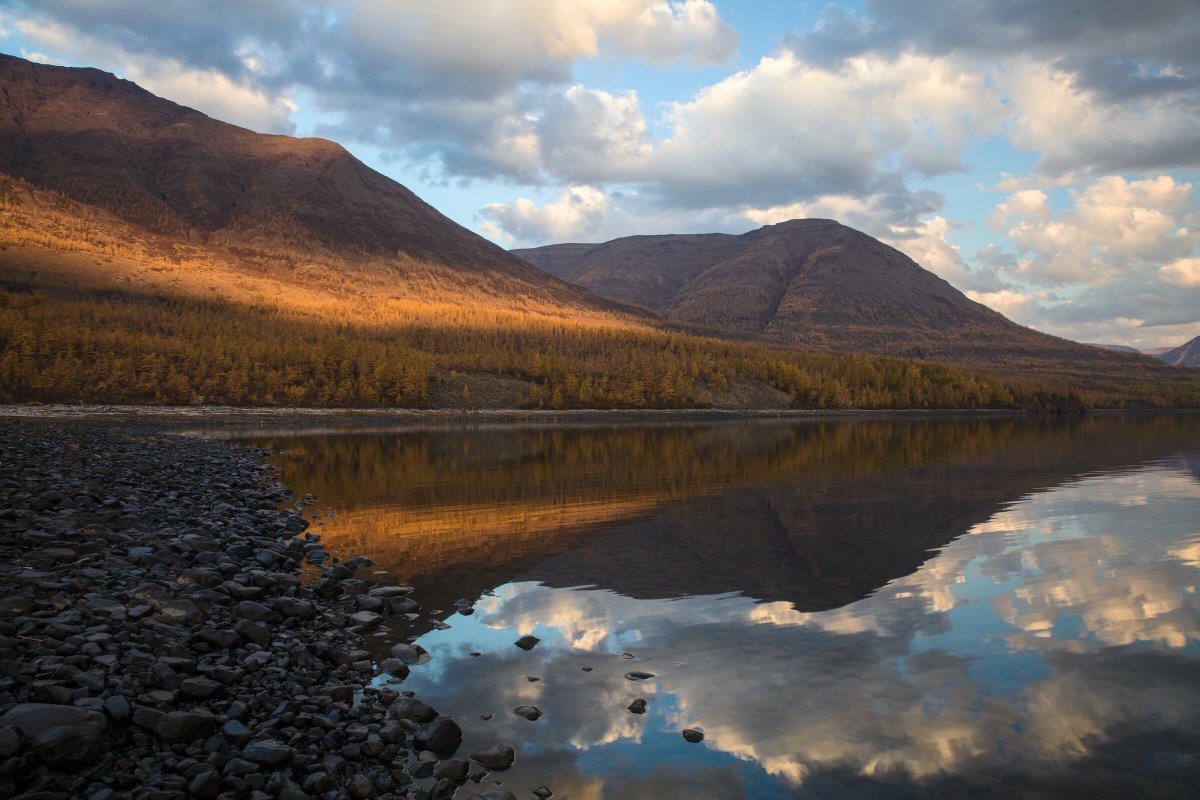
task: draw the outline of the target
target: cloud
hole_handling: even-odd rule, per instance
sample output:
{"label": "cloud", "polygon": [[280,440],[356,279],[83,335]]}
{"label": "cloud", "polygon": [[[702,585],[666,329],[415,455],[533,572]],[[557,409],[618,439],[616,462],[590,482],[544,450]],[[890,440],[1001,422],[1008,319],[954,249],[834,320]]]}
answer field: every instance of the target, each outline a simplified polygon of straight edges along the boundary
{"label": "cloud", "polygon": [[1200,288],[1200,258],[1180,258],[1160,268],[1160,274],[1163,281],[1171,285],[1183,288]]}
{"label": "cloud", "polygon": [[532,200],[519,198],[511,204],[492,203],[483,209],[480,214],[486,221],[483,233],[494,238],[506,238],[517,244],[587,240],[598,232],[606,222],[611,209],[611,203],[607,195],[594,187],[583,185],[570,188],[563,193],[558,201],[545,204],[539,208]]}
{"label": "cloud", "polygon": [[951,61],[906,54],[893,60],[867,56],[846,61],[835,68],[819,67],[785,53],[762,59],[753,69],[737,73],[700,91],[693,100],[671,104],[666,114],[671,133],[660,143],[646,179],[673,202],[690,206],[749,204],[767,206],[834,194],[869,195],[905,174],[938,175],[960,169],[959,154],[977,131],[989,129],[1002,113],[996,98],[987,92],[981,76]]}
{"label": "cloud", "polygon": [[1007,239],[1007,246],[993,246],[977,256],[1000,280],[1002,287],[967,294],[1021,323],[1079,341],[1101,341],[1148,347],[1175,344],[1200,334],[1195,310],[1200,307],[1200,276],[1196,267],[1200,244],[1200,213],[1196,210],[1192,185],[1164,175],[1138,180],[1108,175],[1069,192],[1071,206],[1057,211],[1046,193],[1033,189],[1018,190],[999,203],[989,217],[990,224]]}
{"label": "cloud", "polygon": [[1115,102],[1097,90],[1084,87],[1079,76],[1044,62],[1012,60],[996,74],[997,88],[1006,95],[1013,112],[1007,131],[1014,146],[1039,154],[1034,171],[1043,176],[1069,179],[1127,171],[1139,172],[1200,166],[1200,121],[1194,92],[1165,94]]}
{"label": "cloud", "polygon": [[1122,278],[1156,276],[1160,264],[1192,255],[1200,246],[1200,230],[1193,228],[1200,220],[1192,201],[1192,184],[1176,182],[1171,176],[1164,175],[1149,179],[1129,181],[1120,176],[1109,176],[1093,181],[1082,190],[1070,193],[1075,204],[1061,213],[1053,212],[1046,194],[1037,190],[1018,190],[998,205],[990,217],[991,225],[1004,233],[1015,249],[1032,255],[1015,266],[1006,269],[1011,275],[1034,283],[1052,286],[1074,283],[1101,285]]}
{"label": "cloud", "polygon": [[[907,786],[914,797],[986,791],[1016,780],[1052,796],[1057,786],[1113,778],[1105,755],[1136,740],[1174,753],[1173,734],[1196,727],[1195,687],[1194,660],[1181,651],[1200,636],[1200,605],[1194,592],[1198,537],[1186,511],[1196,480],[1183,470],[1149,467],[1087,478],[1022,498],[950,543],[911,574],[890,581],[859,601],[825,612],[803,613],[782,602],[763,604],[737,593],[640,600],[597,587],[557,589],[531,581],[509,582],[478,604],[476,614],[421,639],[435,657],[404,682],[422,697],[445,697],[460,713],[466,735],[514,743],[522,757],[505,779],[513,784],[550,773],[567,788],[602,764],[630,764],[650,750],[672,767],[680,758],[662,744],[684,727],[700,726],[706,735],[699,759],[719,777],[764,787],[765,773],[796,794],[865,796],[851,789]],[[646,791],[646,769],[628,769],[622,796],[696,796],[678,784],[662,793]],[[527,701],[547,715],[534,726],[506,711]],[[533,631],[543,640],[533,652],[523,654],[510,644],[519,634]],[[630,715],[624,708],[635,695],[649,699],[647,715]],[[655,675],[634,685],[622,676],[633,667]],[[483,711],[500,712],[485,725],[475,720]],[[624,649],[637,655],[637,663],[618,657]]]}
{"label": "cloud", "polygon": [[[1097,0],[1082,7],[1072,3],[1047,3],[1030,0],[918,0],[901,5],[883,0],[867,0],[862,16],[830,4],[813,30],[795,32],[787,38],[788,45],[807,59],[829,62],[870,52],[897,54],[911,49],[935,55],[964,54],[983,60],[1023,55],[1050,62],[1060,62],[1085,78],[1086,85],[1122,96],[1195,87],[1200,58],[1194,43],[1200,35],[1200,22],[1192,0],[1165,0],[1141,6],[1118,0]],[[1158,71],[1138,67],[1137,63],[1159,65]]]}
{"label": "cloud", "polygon": [[637,175],[652,152],[646,125],[636,93],[632,91],[616,96],[603,91],[573,85],[565,91],[552,96],[545,105],[542,116],[533,125],[539,144],[544,168],[560,180],[575,181],[621,181]]}
{"label": "cloud", "polygon": [[[110,71],[114,70],[151,92],[179,103],[200,109],[219,119],[263,132],[289,134],[296,130],[290,118],[297,108],[288,92],[272,93],[243,78],[234,77],[213,68],[190,67],[175,58],[131,53],[109,40],[56,23],[27,18],[17,19],[15,26],[25,37],[37,42],[53,53],[79,53],[90,63],[102,64]],[[30,53],[31,59],[47,63],[63,63],[59,60],[41,53]]]}

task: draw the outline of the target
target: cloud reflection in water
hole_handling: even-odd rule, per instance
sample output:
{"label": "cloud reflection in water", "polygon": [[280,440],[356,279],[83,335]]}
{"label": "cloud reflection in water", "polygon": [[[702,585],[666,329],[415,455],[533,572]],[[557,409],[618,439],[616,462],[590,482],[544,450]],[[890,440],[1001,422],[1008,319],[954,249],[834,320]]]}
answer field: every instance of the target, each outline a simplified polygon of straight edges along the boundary
{"label": "cloud reflection in water", "polygon": [[[1017,501],[953,541],[912,574],[892,581],[868,597],[830,611],[800,612],[788,601],[761,603],[736,593],[639,600],[599,588],[553,588],[534,582],[508,583],[479,601],[474,617],[452,617],[450,630],[429,632],[419,641],[436,656],[404,685],[456,712],[468,733],[463,752],[504,740],[518,746],[519,763],[501,778],[518,795],[552,779],[555,793],[571,797],[737,797],[850,796],[863,792],[1056,794],[1068,786],[1095,796],[1175,794],[1197,775],[1200,740],[1200,603],[1200,487],[1191,473],[1162,465],[1091,477]],[[546,717],[532,724],[510,712],[527,702],[543,709]],[[686,726],[704,729],[704,743],[687,745],[678,732]],[[510,644],[527,632],[544,639],[531,653]],[[631,715],[625,707],[638,695],[651,701],[647,715]],[[623,676],[635,667],[656,677],[636,684]]]}

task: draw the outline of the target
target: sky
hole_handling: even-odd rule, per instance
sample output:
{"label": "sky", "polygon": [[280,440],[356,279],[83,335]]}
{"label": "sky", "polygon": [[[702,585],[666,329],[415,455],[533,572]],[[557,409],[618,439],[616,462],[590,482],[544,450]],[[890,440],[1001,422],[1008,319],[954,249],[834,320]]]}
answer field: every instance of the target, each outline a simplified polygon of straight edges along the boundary
{"label": "sky", "polygon": [[221,0],[0,0],[0,51],[47,63],[101,68],[217,118],[264,132],[331,138],[456,221],[508,248],[649,233],[742,232],[796,217],[829,217],[882,239],[973,298],[1028,326],[1070,339],[1152,348],[1178,345],[1200,334],[1200,3],[1195,0],[870,0],[826,3],[771,0]]}

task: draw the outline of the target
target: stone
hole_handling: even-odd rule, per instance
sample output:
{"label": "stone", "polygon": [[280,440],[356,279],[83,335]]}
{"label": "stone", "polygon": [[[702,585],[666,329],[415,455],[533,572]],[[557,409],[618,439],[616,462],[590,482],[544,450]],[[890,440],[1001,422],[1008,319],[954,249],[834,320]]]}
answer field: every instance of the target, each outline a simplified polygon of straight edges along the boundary
{"label": "stone", "polygon": [[366,628],[374,627],[378,625],[383,621],[383,617],[379,614],[369,611],[360,611],[353,614],[349,615],[348,619],[351,624]]}
{"label": "stone", "polygon": [[199,710],[195,711],[174,711],[163,714],[154,724],[153,731],[164,741],[171,744],[180,743],[188,743],[207,738],[215,732],[216,726],[215,718],[210,712]]}
{"label": "stone", "polygon": [[180,684],[180,692],[187,698],[204,700],[224,694],[224,685],[208,678],[196,677],[183,680]]}
{"label": "stone", "polygon": [[530,635],[524,635],[514,642],[515,646],[527,651],[532,650],[541,640],[537,637]]}
{"label": "stone", "polygon": [[17,754],[23,747],[22,735],[13,727],[7,726],[0,729],[0,760],[7,759]]}
{"label": "stone", "polygon": [[516,796],[505,790],[494,790],[476,794],[471,796],[468,800],[517,800]]}
{"label": "stone", "polygon": [[413,613],[420,609],[420,604],[408,597],[404,596],[395,596],[387,599],[389,609],[392,614],[397,615]]}
{"label": "stone", "polygon": [[187,599],[176,599],[160,605],[154,617],[167,624],[177,624],[186,625],[194,623],[200,620],[202,616],[200,608],[193,602]]}
{"label": "stone", "polygon": [[445,716],[441,716],[425,724],[414,734],[413,739],[416,745],[432,752],[442,754],[452,754],[462,742],[462,731],[452,718]]}
{"label": "stone", "polygon": [[[10,728],[20,732],[27,739],[35,742],[44,732],[58,728],[72,729],[80,732],[82,745],[81,760],[90,760],[107,749],[111,743],[107,730],[107,723],[103,715],[96,711],[75,706],[28,703],[15,706],[0,716],[0,730]],[[58,733],[53,740],[60,743],[64,734]]]}
{"label": "stone", "polygon": [[481,751],[471,753],[470,758],[482,766],[491,770],[503,770],[511,767],[515,760],[515,748],[508,744],[499,744]]}
{"label": "stone", "polygon": [[407,595],[412,593],[413,587],[405,585],[386,585],[375,587],[369,590],[368,595],[381,598],[390,598]]}
{"label": "stone", "polygon": [[522,705],[514,709],[514,713],[531,721],[535,721],[544,715],[537,707],[530,705]]}
{"label": "stone", "polygon": [[647,701],[642,698],[638,698],[633,701],[630,704],[627,708],[628,711],[635,714],[644,714],[647,709]]}
{"label": "stone", "polygon": [[653,673],[638,671],[632,671],[625,674],[625,679],[632,681],[641,681],[656,677]]}
{"label": "stone", "polygon": [[431,721],[438,716],[438,712],[432,707],[417,698],[399,698],[388,709],[388,714],[396,719],[405,720],[411,720],[422,723]]}
{"label": "stone", "polygon": [[547,800],[555,794],[547,786],[540,786],[532,792],[540,800]]}
{"label": "stone", "polygon": [[291,761],[295,753],[294,749],[280,742],[271,740],[262,740],[253,742],[244,747],[242,751],[242,758],[251,762],[273,768],[281,767]]}
{"label": "stone", "polygon": [[421,646],[407,643],[398,643],[393,645],[390,652],[392,657],[396,658],[405,663],[410,664],[419,662],[426,652]]}
{"label": "stone", "polygon": [[276,599],[272,605],[273,609],[286,618],[309,620],[316,619],[316,607],[310,602],[288,597]]}
{"label": "stone", "polygon": [[401,659],[390,657],[381,662],[380,666],[383,671],[389,675],[400,680],[407,678],[410,673],[409,667]]}
{"label": "stone", "polygon": [[228,719],[222,726],[221,733],[227,737],[237,745],[242,746],[252,738],[253,734],[241,721],[234,719]]}
{"label": "stone", "polygon": [[219,773],[211,769],[200,772],[194,776],[188,785],[187,790],[190,795],[207,800],[211,800],[219,796],[221,792],[221,777]]}
{"label": "stone", "polygon": [[256,622],[272,623],[279,621],[280,617],[278,613],[263,604],[250,600],[243,600],[236,604],[233,611],[233,616],[238,619]]}
{"label": "stone", "polygon": [[44,729],[33,741],[33,749],[46,765],[53,769],[67,768],[84,764],[90,761],[95,756],[92,744],[88,741],[89,735],[87,727],[57,726]]}
{"label": "stone", "polygon": [[699,743],[704,739],[704,735],[702,731],[694,729],[683,729],[682,734],[684,740],[690,743]]}
{"label": "stone", "polygon": [[203,643],[215,650],[226,650],[238,647],[241,643],[241,638],[235,631],[211,629],[201,629],[192,634],[189,638],[189,643]]}
{"label": "stone", "polygon": [[371,797],[374,791],[374,787],[371,780],[365,775],[359,773],[351,776],[348,786],[350,796],[359,800],[364,800]]}
{"label": "stone", "polygon": [[118,723],[124,723],[130,720],[132,716],[132,709],[127,699],[122,695],[112,695],[103,702],[103,708],[112,720]]}
{"label": "stone", "polygon": [[270,646],[273,638],[270,630],[264,626],[248,619],[240,619],[233,627],[233,631],[246,641],[251,642],[261,647],[265,648]]}
{"label": "stone", "polygon": [[461,759],[448,759],[439,762],[435,767],[433,773],[433,777],[438,779],[447,778],[457,781],[464,781],[470,771],[470,765],[468,761]]}

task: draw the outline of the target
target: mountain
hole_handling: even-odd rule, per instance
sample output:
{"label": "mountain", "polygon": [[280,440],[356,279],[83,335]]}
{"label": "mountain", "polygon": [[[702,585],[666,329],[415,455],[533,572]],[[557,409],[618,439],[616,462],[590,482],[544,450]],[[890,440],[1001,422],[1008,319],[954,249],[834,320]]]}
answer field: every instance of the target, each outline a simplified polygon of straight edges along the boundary
{"label": "mountain", "polygon": [[1108,350],[1138,354],[1143,354],[1143,351],[1133,347],[1125,345],[1096,343],[1086,343],[1088,346]]}
{"label": "mountain", "polygon": [[561,244],[512,252],[549,273],[610,298],[648,308],[674,321],[733,331],[771,341],[822,351],[924,358],[988,367],[1012,374],[1033,370],[1044,375],[1061,375],[1063,368],[1082,377],[1098,372],[1155,373],[1154,361],[1143,356],[1102,350],[1033,331],[972,300],[898,250],[832,220],[803,219],[768,226],[740,235],[714,234],[625,237],[601,244]]}
{"label": "mountain", "polygon": [[1171,365],[1178,366],[1200,367],[1200,335],[1180,346],[1155,355],[1155,357]]}
{"label": "mountain", "polygon": [[[229,285],[247,277],[333,291],[376,291],[386,297],[482,298],[493,305],[542,306],[608,313],[616,306],[551,277],[443,216],[405,187],[367,167],[338,144],[321,139],[260,134],[210,118],[99,70],[47,66],[0,54],[0,172],[10,177],[2,186],[9,212],[4,224],[11,244],[18,228],[30,247],[50,229],[66,228],[49,249],[81,252],[97,237],[113,240],[103,252],[114,259],[105,272],[135,279],[144,272],[122,261],[151,262],[187,287],[189,270],[180,261],[201,262]],[[42,268],[49,266],[44,252],[32,256]],[[16,262],[23,253],[8,252],[4,261]],[[86,218],[82,233],[73,222]]]}

